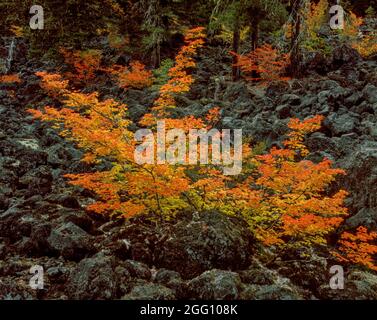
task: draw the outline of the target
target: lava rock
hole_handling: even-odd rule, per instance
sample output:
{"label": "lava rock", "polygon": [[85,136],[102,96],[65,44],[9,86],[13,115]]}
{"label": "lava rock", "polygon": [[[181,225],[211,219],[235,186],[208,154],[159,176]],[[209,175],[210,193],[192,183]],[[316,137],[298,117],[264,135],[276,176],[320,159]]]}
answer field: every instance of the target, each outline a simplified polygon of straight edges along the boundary
{"label": "lava rock", "polygon": [[362,92],[363,96],[370,104],[374,104],[377,103],[377,87],[371,84],[367,84],[363,90]]}
{"label": "lava rock", "polygon": [[151,273],[147,265],[144,264],[136,261],[130,260],[126,260],[123,264],[124,266],[129,272],[132,277],[148,280],[152,279],[151,278]]}
{"label": "lava rock", "polygon": [[51,169],[47,166],[40,166],[36,168],[29,171],[19,179],[19,185],[22,187],[27,187],[29,192],[28,193],[29,196],[37,194],[42,195],[49,193],[51,191],[52,179]]}
{"label": "lava rock", "polygon": [[184,219],[173,226],[168,239],[157,246],[155,263],[158,268],[167,268],[179,272],[184,279],[192,278],[200,274],[204,271],[216,268],[223,268],[235,270],[241,269],[249,264],[249,259],[252,254],[252,248],[253,240],[247,225],[245,222],[237,218],[224,215],[215,211],[197,213],[197,217],[193,216],[191,220]]}
{"label": "lava rock", "polygon": [[54,250],[65,258],[69,260],[79,261],[87,255],[94,252],[92,237],[89,235],[82,229],[71,222],[67,222],[69,223],[64,223],[57,228],[52,230],[47,240],[48,243],[51,249]]}
{"label": "lava rock", "polygon": [[188,284],[188,289],[190,293],[191,297],[195,297],[196,299],[209,300],[227,300],[236,299],[239,297],[241,286],[241,282],[240,278],[238,274],[234,272],[219,270],[215,269],[213,270],[207,271],[195,278],[191,280]]}
{"label": "lava rock", "polygon": [[174,294],[172,290],[161,285],[152,283],[147,283],[143,285],[138,285],[133,288],[130,293],[122,297],[122,300],[174,300],[175,298]]}
{"label": "lava rock", "polygon": [[348,65],[352,64],[356,64],[362,60],[361,56],[360,55],[357,50],[347,45],[343,44],[341,45],[336,46],[333,48],[332,57],[332,62],[335,68],[343,66],[344,64],[348,64]]}
{"label": "lava rock", "polygon": [[348,113],[341,115],[339,115],[335,113],[332,113],[325,121],[325,125],[328,126],[331,131],[332,131],[333,135],[337,136],[348,133],[352,133],[355,128],[358,124],[358,120],[355,117]]}
{"label": "lava rock", "polygon": [[109,299],[116,298],[117,288],[117,278],[114,269],[115,263],[114,259],[103,254],[99,253],[93,257],[82,260],[72,272],[69,278],[67,286],[67,292],[70,299],[80,300],[91,299]]}
{"label": "lava rock", "polygon": [[246,285],[240,296],[240,299],[245,300],[302,300],[303,296],[294,288],[287,285],[283,285],[274,284],[270,285],[260,286],[250,285]]}

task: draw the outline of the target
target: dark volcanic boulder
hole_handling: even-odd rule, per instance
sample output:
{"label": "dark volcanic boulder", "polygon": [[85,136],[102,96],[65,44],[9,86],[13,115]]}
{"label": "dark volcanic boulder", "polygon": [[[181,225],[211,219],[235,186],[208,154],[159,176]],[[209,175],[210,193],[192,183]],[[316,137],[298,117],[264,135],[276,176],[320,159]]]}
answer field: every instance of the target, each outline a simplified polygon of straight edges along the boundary
{"label": "dark volcanic boulder", "polygon": [[329,71],[329,58],[324,54],[320,52],[315,52],[309,51],[311,52],[307,52],[303,55],[302,68],[303,72],[310,73],[311,71],[315,71],[319,74],[327,74],[325,73]]}
{"label": "dark volcanic boulder", "polygon": [[374,104],[377,103],[377,87],[372,84],[367,84],[363,90],[362,92],[363,96],[370,104]]}
{"label": "dark volcanic boulder", "polygon": [[334,136],[339,136],[343,134],[352,133],[358,125],[358,120],[356,116],[350,113],[347,113],[340,115],[336,113],[333,113],[326,119],[325,124],[331,131]]}
{"label": "dark volcanic boulder", "polygon": [[214,268],[235,270],[245,268],[249,263],[249,259],[252,253],[252,239],[246,223],[238,218],[227,216],[213,211],[211,212],[206,212],[195,215],[190,219],[185,219],[179,222],[171,228],[171,233],[166,241],[156,248],[156,265],[162,268],[166,268],[177,271],[186,279],[195,277],[203,272]]}
{"label": "dark volcanic boulder", "polygon": [[127,260],[124,262],[124,266],[132,277],[135,277],[141,279],[150,280],[152,275],[148,267],[144,264],[136,261],[131,260]]}
{"label": "dark volcanic boulder", "polygon": [[65,258],[70,260],[79,261],[87,255],[94,252],[93,240],[92,237],[79,227],[71,222],[61,224],[58,228],[52,230],[47,240],[49,246],[59,254]]}
{"label": "dark volcanic boulder", "polygon": [[343,44],[334,47],[332,55],[333,66],[338,67],[336,66],[341,66],[345,64],[356,64],[356,63],[361,61],[362,59],[360,55],[357,50],[347,45]]}
{"label": "dark volcanic boulder", "polygon": [[201,275],[191,280],[188,285],[189,287],[189,291],[191,296],[197,299],[212,300],[222,300],[237,299],[241,290],[241,282],[240,278],[238,274],[234,272],[219,270],[214,269],[214,270],[207,271]]}
{"label": "dark volcanic boulder", "polygon": [[270,285],[259,286],[253,285],[246,285],[240,295],[240,300],[302,300],[303,298],[302,293],[298,290],[294,286],[285,284],[274,284]]}
{"label": "dark volcanic boulder", "polygon": [[351,217],[347,223],[349,227],[355,227],[359,225],[364,224],[372,228],[377,228],[377,162],[377,142],[365,142],[367,143],[360,144],[357,149],[353,149],[353,153],[340,163],[341,167],[346,169],[348,174],[342,178],[344,186],[350,193],[353,199],[353,204],[352,208],[357,214]]}
{"label": "dark volcanic boulder", "polygon": [[45,193],[51,192],[52,176],[50,168],[47,166],[40,166],[36,168],[29,171],[25,174],[19,179],[19,186],[22,188],[29,188],[27,193],[29,196],[37,194],[42,195],[47,194]]}
{"label": "dark volcanic boulder", "polygon": [[290,87],[289,83],[285,81],[274,81],[270,82],[266,90],[266,96],[270,98],[275,98],[289,91]]}
{"label": "dark volcanic boulder", "polygon": [[19,222],[22,221],[22,217],[26,216],[29,212],[25,210],[21,209],[16,205],[9,208],[4,212],[0,214],[0,236],[9,238],[12,241],[16,241],[20,239],[24,236],[29,236],[31,227],[30,223],[22,227],[22,223]]}
{"label": "dark volcanic boulder", "polygon": [[174,292],[170,289],[158,284],[148,283],[138,285],[133,288],[130,293],[122,297],[122,300],[175,300]]}
{"label": "dark volcanic boulder", "polygon": [[161,269],[156,272],[154,280],[155,282],[164,286],[170,289],[174,292],[176,298],[179,299],[186,299],[188,298],[187,289],[187,282],[181,279],[181,278],[180,274],[174,271],[169,270],[165,269]]}
{"label": "dark volcanic boulder", "polygon": [[100,253],[93,257],[82,260],[72,272],[68,281],[67,291],[69,299],[76,299],[80,300],[85,299],[110,299],[115,297],[117,292],[117,276],[114,270],[115,266],[115,260],[111,257],[106,256]]}

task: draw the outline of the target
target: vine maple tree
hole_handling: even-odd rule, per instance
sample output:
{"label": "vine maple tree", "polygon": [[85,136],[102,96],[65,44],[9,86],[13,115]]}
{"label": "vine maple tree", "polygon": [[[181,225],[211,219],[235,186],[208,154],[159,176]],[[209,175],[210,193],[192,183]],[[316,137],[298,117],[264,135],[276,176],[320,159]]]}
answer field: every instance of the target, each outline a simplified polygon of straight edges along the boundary
{"label": "vine maple tree", "polygon": [[[245,143],[243,147],[244,171],[240,176],[224,176],[219,166],[211,161],[208,165],[138,164],[133,157],[136,146],[133,133],[128,128],[131,123],[126,117],[127,109],[125,105],[112,99],[100,100],[98,92],[84,93],[73,90],[61,76],[43,72],[38,74],[42,78],[41,86],[62,102],[63,108],[45,107],[44,111],[30,110],[36,118],[53,122],[63,136],[75,142],[79,148],[85,150],[84,161],[95,164],[105,161],[113,165],[106,171],[77,174],[66,175],[72,184],[91,190],[96,194],[96,202],[88,206],[88,210],[98,213],[127,217],[146,212],[153,212],[165,217],[187,208],[198,210],[216,209],[226,214],[243,216],[259,239],[268,245],[295,246],[325,244],[327,235],[341,223],[348,210],[342,205],[347,192],[340,191],[330,197],[325,190],[343,170],[331,168],[331,162],[326,159],[316,164],[304,158],[309,152],[304,143],[305,135],[319,129],[323,117],[319,116],[303,121],[292,119],[289,124],[290,131],[282,149],[273,148],[266,154],[257,154]],[[185,45],[178,54],[175,65],[169,72],[170,80],[161,87],[159,96],[152,107],[152,112],[144,116],[141,122],[144,126],[153,127],[157,120],[165,120],[166,129],[179,128],[187,132],[191,129],[212,128],[219,118],[219,108],[213,108],[204,120],[190,116],[179,119],[164,117],[175,104],[174,95],[188,91],[194,79],[187,71],[195,66],[194,55],[203,43],[203,28],[197,28],[188,32]]]}
{"label": "vine maple tree", "polygon": [[[289,64],[289,54],[279,54],[278,50],[274,49],[271,45],[267,44],[263,44],[262,46],[249,53],[244,55],[240,55],[231,51],[232,55],[237,57],[237,62],[235,66],[239,67],[243,74],[246,79],[252,81],[260,81],[260,80],[264,83],[269,81],[280,80],[287,80],[288,78],[283,76],[286,69]],[[253,75],[256,73],[258,75]]]}
{"label": "vine maple tree", "polygon": [[[351,11],[345,15],[344,28],[336,31],[342,40],[348,43],[359,52],[361,56],[366,57],[373,55],[377,52],[377,37],[375,33],[371,33],[370,35],[364,35],[360,36],[360,26],[364,24],[364,19],[358,16]],[[306,35],[304,39],[304,46],[311,50],[326,49],[325,38],[319,34],[321,28],[327,21],[327,13],[329,5],[328,0],[321,0],[317,3],[311,3],[310,6],[305,15],[305,27]],[[326,51],[330,51],[329,46]]]}
{"label": "vine maple tree", "polygon": [[361,41],[355,42],[351,46],[356,49],[360,54],[360,55],[364,57],[368,57],[373,55],[377,53],[377,35],[371,35],[367,36],[364,36],[364,37]]}
{"label": "vine maple tree", "polygon": [[203,187],[201,193],[195,190],[193,198],[197,200],[197,207],[206,209],[215,208],[232,215],[241,215],[248,221],[251,228],[259,239],[268,245],[297,247],[326,244],[326,236],[335,230],[342,222],[347,214],[347,209],[342,205],[347,194],[343,189],[331,196],[326,195],[326,189],[335,179],[337,175],[346,173],[342,170],[333,168],[330,160],[326,159],[318,163],[314,163],[303,158],[309,153],[303,142],[305,135],[318,129],[322,119],[321,115],[302,121],[293,118],[289,124],[291,131],[283,149],[272,148],[266,155],[256,155],[246,149],[244,157],[244,167],[242,180],[238,176],[235,181],[228,177],[222,176],[220,171],[211,170],[204,180],[200,180],[194,185]]}
{"label": "vine maple tree", "polygon": [[79,50],[71,51],[61,47],[60,52],[63,56],[66,64],[70,65],[74,69],[74,73],[72,72],[68,72],[64,75],[69,79],[79,81],[87,81],[92,80],[95,76],[95,72],[100,68],[102,53],[100,50],[93,50],[93,49],[81,51]]}
{"label": "vine maple tree", "polygon": [[328,0],[321,0],[318,2],[308,2],[303,14],[304,16],[303,20],[303,24],[304,37],[302,37],[302,46],[310,51],[321,51],[325,53],[331,53],[331,47],[327,43],[324,38],[320,33],[321,28],[328,23],[328,14],[329,4]]}
{"label": "vine maple tree", "polygon": [[[194,59],[194,57],[197,53],[198,49],[202,47],[204,43],[204,27],[197,27],[187,31],[185,35],[185,44],[178,53],[175,59],[175,65],[168,71],[169,81],[160,88],[160,95],[155,101],[152,110],[154,114],[160,117],[166,115],[166,111],[171,108],[176,108],[176,102],[174,96],[176,94],[180,94],[188,92],[191,86],[194,81],[193,76],[189,74],[188,70],[196,66]],[[145,117],[151,119],[150,114]]]}
{"label": "vine maple tree", "polygon": [[341,32],[342,35],[349,38],[349,40],[355,40],[355,39],[358,35],[360,26],[363,24],[363,18],[359,17],[354,13],[350,12],[345,22],[344,28]]}
{"label": "vine maple tree", "polygon": [[93,164],[108,160],[114,164],[110,170],[100,172],[80,174],[70,174],[66,176],[73,185],[78,185],[96,193],[99,200],[88,206],[89,210],[102,214],[113,214],[118,216],[129,217],[148,209],[152,211],[161,209],[165,202],[171,201],[187,188],[188,182],[183,173],[183,169],[169,166],[138,165],[134,159],[134,152],[136,144],[133,138],[133,133],[127,129],[130,123],[126,118],[125,114],[127,110],[126,106],[111,99],[100,101],[96,92],[88,94],[66,91],[62,97],[64,107],[60,109],[45,106],[44,112],[30,110],[36,118],[64,125],[60,130],[61,135],[75,142],[78,146],[86,151],[83,161]]}
{"label": "vine maple tree", "polygon": [[[131,62],[129,67],[120,65],[114,65],[110,67],[101,67],[101,62],[102,54],[100,50],[71,51],[61,48],[60,52],[63,56],[66,64],[72,67],[74,72],[66,72],[64,76],[66,79],[70,80],[74,83],[81,82],[87,82],[94,79],[96,71],[103,71],[113,76],[120,88],[126,89],[131,88],[142,89],[152,85],[153,81],[152,72],[146,69],[145,65],[138,61]],[[50,82],[55,79],[46,80],[46,82]],[[61,77],[60,75],[56,77]]]}
{"label": "vine maple tree", "polygon": [[36,72],[36,75],[41,78],[41,82],[40,84],[41,88],[45,90],[48,94],[50,96],[54,98],[56,98],[61,95],[67,92],[66,90],[69,84],[69,80],[65,80],[60,74],[56,74],[48,73],[44,71],[40,72]]}
{"label": "vine maple tree", "polygon": [[146,70],[145,65],[138,61],[130,62],[130,67],[116,65],[106,69],[105,70],[115,77],[118,84],[121,88],[125,89],[129,88],[142,89],[151,86],[153,83],[152,71]]}
{"label": "vine maple tree", "polygon": [[[107,171],[66,176],[72,184],[81,186],[96,193],[98,197],[98,201],[88,206],[89,210],[103,214],[108,213],[128,217],[148,210],[154,212],[164,213],[186,205],[180,198],[181,193],[189,189],[189,181],[184,172],[184,167],[168,165],[140,165],[134,161],[134,151],[137,143],[132,139],[133,133],[127,129],[130,123],[126,116],[126,105],[117,102],[112,99],[101,101],[97,92],[89,93],[83,93],[75,91],[69,88],[69,82],[57,74],[50,74],[42,72],[37,74],[42,78],[41,85],[48,93],[60,99],[63,104],[63,108],[45,107],[44,112],[36,110],[29,110],[37,118],[55,123],[61,134],[68,139],[73,141],[86,152],[83,160],[89,163],[97,163],[107,159],[113,163],[112,168]],[[180,51],[177,57],[177,63],[170,73],[174,80],[170,81],[170,88],[175,86],[188,91],[186,80],[191,77],[179,66],[182,61],[193,67],[191,47]],[[190,128],[202,128],[207,126],[206,121],[192,117],[187,117],[183,119],[166,119],[167,128],[171,127]],[[195,36],[204,29],[199,28],[188,32],[187,40],[193,43],[195,48],[202,42]],[[165,95],[168,91],[165,85],[161,90],[161,95]],[[213,112],[208,119],[213,120]],[[64,124],[62,129],[59,124]]]}

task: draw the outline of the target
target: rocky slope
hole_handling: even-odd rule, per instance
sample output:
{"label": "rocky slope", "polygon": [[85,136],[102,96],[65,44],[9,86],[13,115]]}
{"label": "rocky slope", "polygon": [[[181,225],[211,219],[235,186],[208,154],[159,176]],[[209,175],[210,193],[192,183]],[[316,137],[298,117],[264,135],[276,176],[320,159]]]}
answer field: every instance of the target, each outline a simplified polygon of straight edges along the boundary
{"label": "rocky slope", "polygon": [[[0,299],[262,299],[377,299],[377,275],[355,269],[346,270],[345,290],[329,290],[330,266],[334,263],[313,253],[310,258],[284,257],[273,259],[272,253],[256,244],[243,221],[213,212],[194,213],[182,212],[174,221],[156,224],[145,217],[124,221],[109,221],[103,218],[87,214],[82,208],[93,199],[90,193],[67,185],[62,177],[64,173],[89,171],[80,161],[81,152],[58,136],[48,125],[36,122],[24,111],[29,107],[43,106],[48,100],[40,89],[34,72],[46,67],[34,62],[19,61],[17,68],[23,81],[21,85],[1,85],[0,90]],[[233,83],[228,80],[229,58],[218,48],[209,48],[201,55],[196,75],[197,81],[191,93],[180,100],[179,113],[201,115],[214,106],[222,107],[223,127],[243,129],[245,135],[250,135],[269,146],[281,144],[289,117],[304,117],[320,113],[326,117],[324,129],[310,136],[308,141],[314,160],[325,155],[349,173],[337,183],[351,192],[348,202],[352,215],[343,228],[364,224],[377,229],[377,61],[364,61],[352,50],[346,47],[338,47],[327,61],[328,71],[326,75],[318,75],[315,71],[324,60],[317,57],[309,57],[306,62],[308,74],[304,79],[272,83],[266,89],[241,82]],[[141,117],[153,100],[155,93],[132,90],[124,94],[113,87],[103,88],[129,104],[131,118]],[[29,287],[30,269],[34,265],[43,265],[45,283],[44,290],[34,290]]]}

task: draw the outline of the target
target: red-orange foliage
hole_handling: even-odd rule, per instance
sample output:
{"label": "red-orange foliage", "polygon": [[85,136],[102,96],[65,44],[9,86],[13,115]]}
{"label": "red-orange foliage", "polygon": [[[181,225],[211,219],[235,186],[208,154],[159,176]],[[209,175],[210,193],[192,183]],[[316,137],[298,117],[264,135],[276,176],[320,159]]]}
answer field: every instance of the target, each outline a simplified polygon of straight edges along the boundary
{"label": "red-orange foliage", "polygon": [[[269,245],[309,245],[326,243],[325,236],[334,230],[342,221],[348,210],[342,206],[347,192],[341,191],[332,196],[325,196],[326,188],[342,170],[331,168],[331,162],[326,159],[317,164],[307,160],[298,159],[308,153],[302,142],[304,135],[318,129],[322,117],[317,117],[301,122],[295,119],[288,124],[292,130],[286,143],[287,149],[273,149],[267,154],[260,156],[252,156],[248,147],[243,148],[246,169],[241,180],[226,176],[214,165],[202,166],[198,169],[199,179],[193,180],[186,175],[187,166],[166,164],[158,165],[152,164],[140,165],[134,161],[135,142],[132,133],[127,128],[130,122],[125,118],[126,106],[111,100],[99,101],[97,93],[86,94],[64,90],[64,109],[46,107],[44,113],[37,111],[31,111],[37,118],[64,124],[62,135],[76,142],[78,146],[86,151],[84,160],[88,162],[98,162],[104,158],[112,160],[113,167],[108,171],[75,175],[67,175],[72,184],[94,191],[98,196],[98,200],[87,208],[93,211],[104,214],[110,213],[127,217],[146,211],[159,212],[171,212],[192,206],[198,210],[217,209],[228,214],[244,216],[260,240]],[[166,119],[166,128],[180,128],[186,131],[192,128],[208,128],[218,120],[218,109],[214,109],[205,120],[188,117],[181,119]],[[289,241],[285,243],[287,236]]]}
{"label": "red-orange foliage", "polygon": [[74,72],[66,72],[65,77],[73,81],[82,81],[86,82],[94,79],[96,71],[104,71],[114,76],[119,86],[124,89],[132,87],[131,88],[141,89],[152,85],[153,82],[152,71],[146,70],[145,65],[138,61],[131,62],[129,67],[116,65],[106,68],[101,68],[101,58],[102,56],[101,51],[97,50],[73,51],[69,51],[63,48],[60,51],[64,57],[65,63],[71,66],[74,70]]}
{"label": "red-orange foliage", "polygon": [[292,119],[289,124],[291,132],[285,144],[287,148],[282,149],[272,148],[269,153],[259,156],[252,156],[246,159],[244,167],[252,169],[244,170],[246,177],[243,182],[238,182],[234,188],[227,188],[226,184],[218,184],[219,178],[215,177],[215,182],[208,182],[209,185],[219,185],[219,187],[206,194],[207,199],[227,204],[229,210],[243,215],[249,223],[259,239],[268,245],[301,246],[307,246],[326,243],[326,235],[334,231],[341,223],[347,214],[347,209],[342,205],[347,194],[342,190],[332,196],[326,195],[326,189],[335,179],[338,174],[345,174],[343,170],[331,168],[331,161],[325,159],[318,164],[301,158],[308,154],[308,150],[302,143],[305,135],[318,129],[322,119],[321,115],[304,121]]}
{"label": "red-orange foliage", "polygon": [[292,131],[288,134],[288,138],[284,143],[285,146],[292,150],[296,150],[299,154],[304,157],[308,155],[308,150],[304,143],[305,138],[307,134],[317,131],[321,128],[321,123],[325,117],[317,115],[304,121],[300,121],[299,119],[291,119],[288,126]]}
{"label": "red-orange foliage", "polygon": [[176,104],[174,95],[188,92],[194,80],[192,76],[188,72],[188,70],[195,67],[196,65],[194,58],[199,48],[203,46],[204,42],[204,28],[198,27],[188,31],[185,35],[185,46],[182,47],[175,59],[175,66],[171,68],[168,74],[170,78],[168,82],[160,88],[160,95],[156,100],[153,107],[153,112],[159,116],[165,115],[166,110],[170,108],[174,108]]}
{"label": "red-orange foliage", "polygon": [[41,78],[41,81],[40,86],[52,97],[56,98],[61,95],[65,93],[65,90],[68,86],[69,81],[68,80],[64,80],[60,74],[52,74],[45,72],[36,72],[36,75]]}
{"label": "red-orange foliage", "polygon": [[[127,129],[130,123],[125,116],[126,106],[111,99],[100,101],[97,93],[86,94],[73,91],[67,87],[68,83],[58,75],[52,75],[45,73],[40,73],[42,80],[42,86],[49,92],[55,92],[65,106],[61,109],[46,107],[44,111],[30,110],[36,118],[60,124],[61,134],[67,138],[76,142],[78,146],[86,151],[83,161],[96,163],[109,158],[113,164],[112,168],[108,171],[67,176],[72,184],[94,191],[98,197],[97,201],[87,208],[92,211],[103,214],[112,214],[129,217],[147,210],[151,212],[171,212],[188,205],[180,198],[183,192],[189,191],[189,179],[186,175],[183,167],[168,164],[154,165],[147,164],[141,165],[135,162],[134,154],[136,143],[131,132]],[[182,119],[166,119],[166,127],[184,128],[186,130],[193,127],[204,128],[217,118],[215,109],[209,116],[207,121],[190,117]],[[177,68],[172,74],[176,74],[175,85],[180,86]],[[187,38],[194,42],[193,35]],[[186,56],[182,52],[180,57]]]}
{"label": "red-orange foliage", "polygon": [[115,76],[118,84],[121,88],[125,89],[129,88],[142,89],[151,86],[153,83],[152,71],[146,70],[145,65],[138,61],[130,62],[130,68],[123,66],[116,65],[105,70],[114,76]]}
{"label": "red-orange foliage", "polygon": [[[289,79],[283,76],[285,72],[286,68],[289,64],[289,54],[279,54],[278,51],[268,44],[265,44],[253,51],[245,55],[240,55],[231,51],[231,55],[237,56],[237,63],[234,65],[239,67],[243,73],[246,79],[252,81],[257,81],[261,80],[263,82],[278,80],[285,80]],[[258,74],[260,76],[253,76],[254,73]]]}
{"label": "red-orange foliage", "polygon": [[8,75],[4,75],[0,76],[0,83],[20,83],[22,82],[18,75],[16,74],[12,74]]}
{"label": "red-orange foliage", "polygon": [[[96,163],[108,158],[113,163],[113,167],[109,170],[101,172],[66,175],[72,184],[83,187],[96,193],[97,201],[86,208],[91,211],[102,214],[112,214],[124,217],[129,217],[145,211],[170,213],[178,208],[187,206],[180,197],[185,192],[189,190],[190,179],[186,176],[184,167],[167,164],[156,165],[150,164],[141,165],[136,162],[134,155],[136,144],[132,133],[127,129],[130,123],[125,116],[127,110],[126,106],[111,99],[100,101],[97,93],[85,94],[64,89],[62,100],[65,106],[61,109],[45,107],[44,112],[29,110],[35,117],[47,121],[51,121],[58,124],[63,124],[63,128],[58,125],[61,135],[74,142],[86,152],[83,160],[89,163]],[[206,121],[189,117],[185,119],[168,119],[166,123],[168,127],[180,125],[185,128],[197,126],[201,128],[206,126]],[[213,119],[214,115],[212,113],[209,119]]]}
{"label": "red-orange foliage", "polygon": [[[31,110],[35,117],[58,124],[62,135],[75,142],[85,153],[84,160],[90,163],[97,163],[105,159],[112,163],[112,168],[107,171],[74,175],[67,175],[71,183],[93,191],[97,194],[97,201],[87,208],[98,213],[129,217],[142,212],[157,212],[169,215],[187,208],[193,208],[197,210],[215,209],[229,215],[242,215],[260,240],[269,245],[300,246],[326,243],[326,236],[330,233],[342,222],[348,210],[342,205],[347,192],[341,191],[331,196],[326,193],[328,187],[343,170],[332,168],[329,160],[325,159],[317,164],[305,159],[308,151],[304,144],[305,135],[319,129],[323,117],[319,116],[303,121],[292,119],[289,124],[291,131],[283,149],[272,148],[267,154],[256,156],[247,145],[243,146],[244,171],[240,177],[224,176],[218,164],[184,166],[180,164],[137,164],[133,154],[136,146],[132,132],[128,130],[130,122],[126,117],[126,106],[111,99],[100,101],[98,93],[86,94],[70,90],[62,78],[42,72],[42,85],[49,91],[58,92],[63,105],[62,109],[46,107],[44,112]],[[188,91],[193,80],[187,69],[195,66],[194,55],[203,42],[203,28],[197,28],[186,35],[186,44],[177,56],[176,64],[169,74],[171,78],[166,85],[161,88],[160,95],[153,107],[152,113],[144,116],[142,123],[146,126],[153,126],[170,108],[175,106],[174,94]],[[177,128],[187,131],[193,128],[211,128],[219,119],[219,108],[214,108],[204,120],[190,116],[180,119],[165,119],[166,129]]]}
{"label": "red-orange foliage", "polygon": [[336,258],[341,262],[345,262],[359,265],[364,266],[372,270],[377,271],[377,265],[376,260],[374,256],[377,255],[377,232],[368,232],[367,228],[363,226],[359,226],[354,234],[348,232],[344,232],[341,236],[339,241],[339,245],[338,252],[333,253]]}
{"label": "red-orange foliage", "polygon": [[102,55],[101,51],[97,50],[73,51],[66,50],[65,48],[61,48],[60,52],[63,56],[65,60],[65,63],[73,67],[75,73],[69,72],[66,73],[66,77],[72,80],[85,81],[91,80],[95,77],[95,73],[100,67],[101,59]]}

